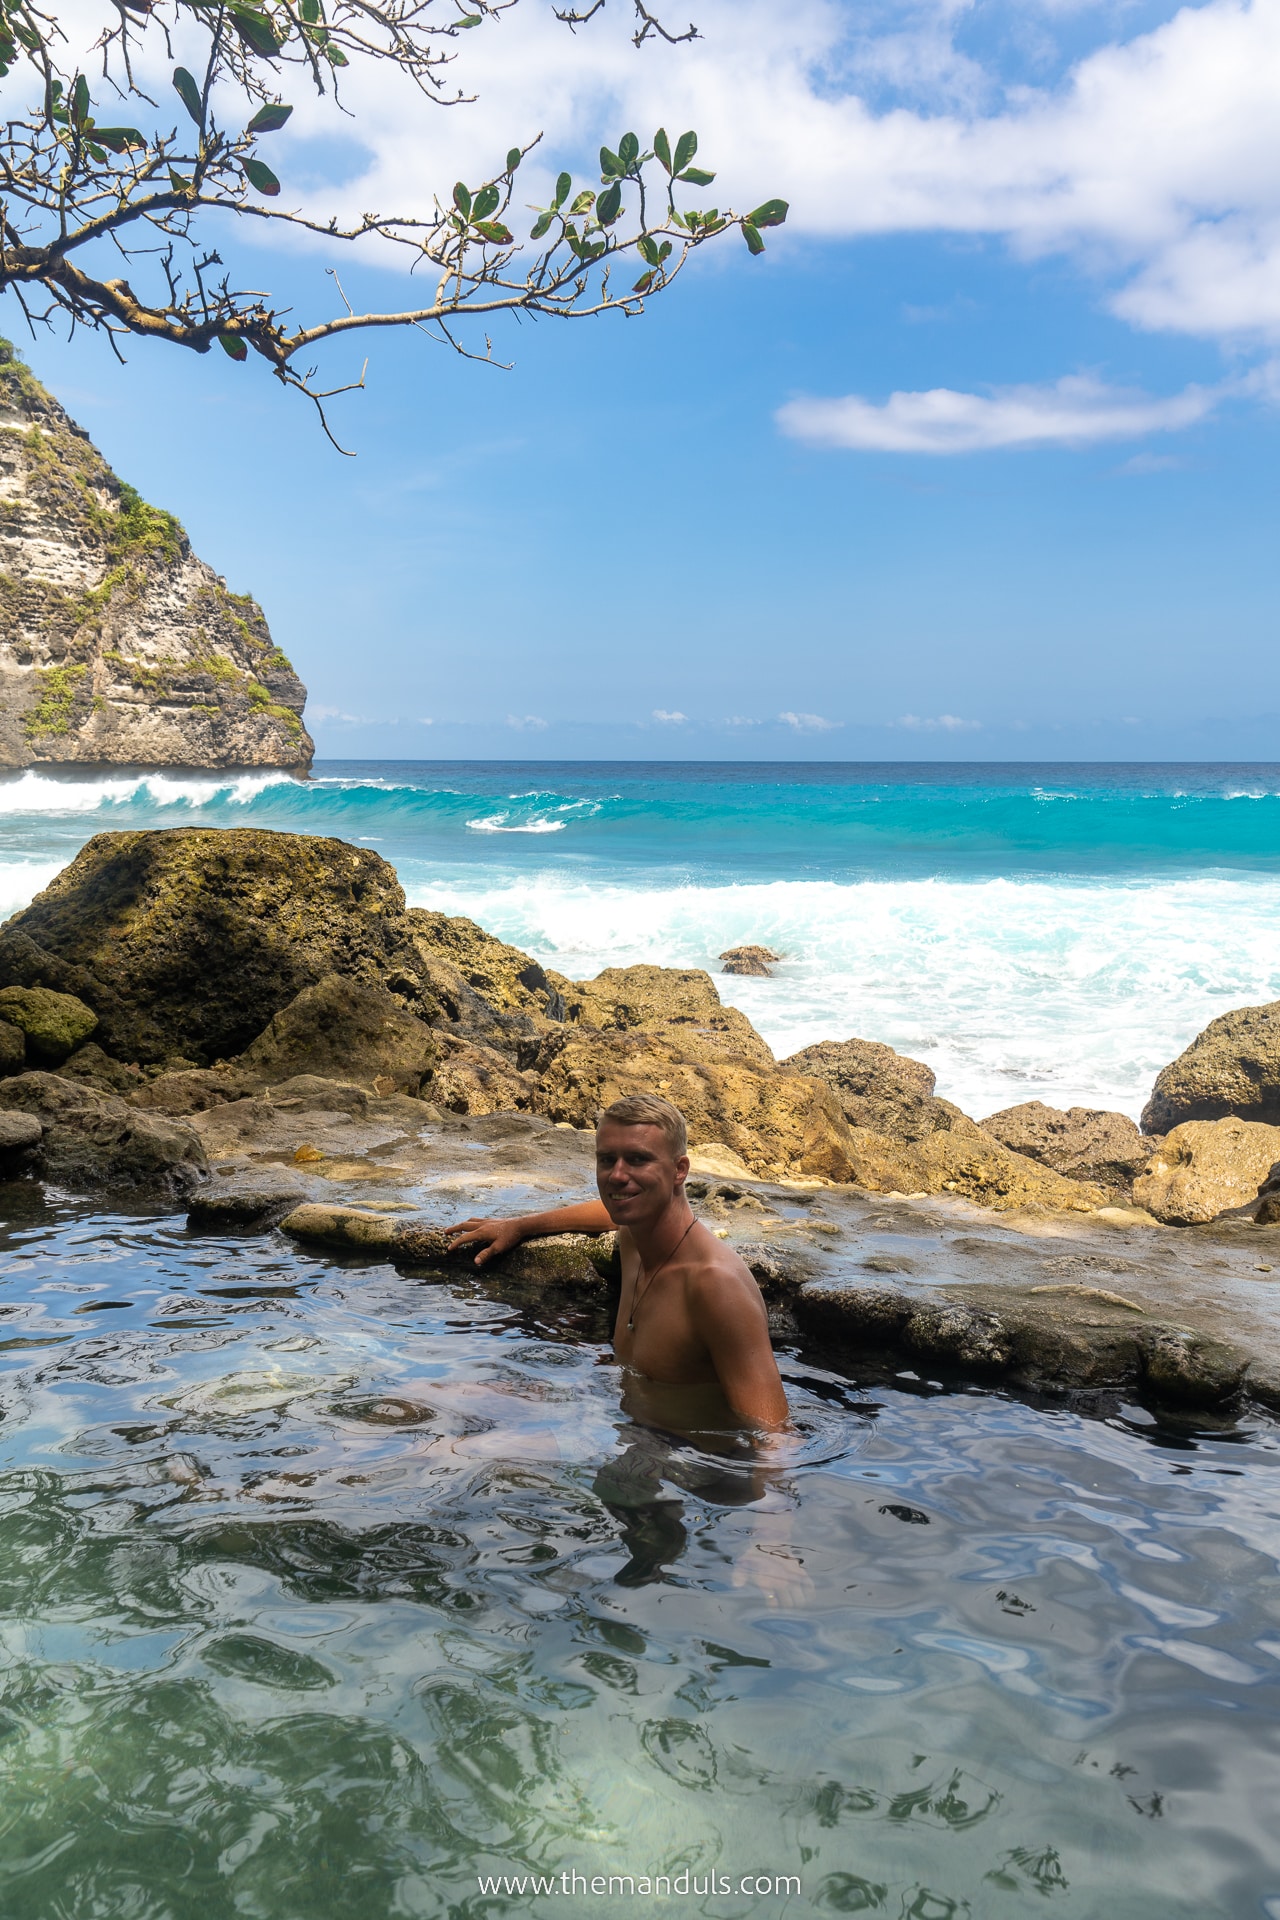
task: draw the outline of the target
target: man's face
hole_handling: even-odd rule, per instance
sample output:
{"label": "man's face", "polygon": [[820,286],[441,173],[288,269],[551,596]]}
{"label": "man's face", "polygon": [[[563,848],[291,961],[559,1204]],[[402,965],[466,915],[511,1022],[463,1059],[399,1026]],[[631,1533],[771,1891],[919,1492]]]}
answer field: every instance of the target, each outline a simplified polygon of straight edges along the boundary
{"label": "man's face", "polygon": [[686,1155],[676,1160],[661,1129],[651,1124],[626,1125],[605,1121],[596,1132],[596,1174],[601,1198],[615,1225],[635,1225],[658,1217],[668,1206],[677,1190],[682,1187],[690,1165]]}

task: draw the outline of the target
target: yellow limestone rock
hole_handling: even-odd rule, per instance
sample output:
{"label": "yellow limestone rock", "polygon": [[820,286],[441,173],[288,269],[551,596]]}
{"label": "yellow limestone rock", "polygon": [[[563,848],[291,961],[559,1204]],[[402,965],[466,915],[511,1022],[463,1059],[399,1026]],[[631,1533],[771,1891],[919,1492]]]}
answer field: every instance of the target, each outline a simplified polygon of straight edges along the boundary
{"label": "yellow limestone rock", "polygon": [[1231,1116],[1216,1120],[1188,1121],[1172,1129],[1134,1187],[1134,1203],[1168,1224],[1195,1224],[1210,1221],[1223,1212],[1252,1202],[1272,1167],[1280,1158],[1280,1127]]}

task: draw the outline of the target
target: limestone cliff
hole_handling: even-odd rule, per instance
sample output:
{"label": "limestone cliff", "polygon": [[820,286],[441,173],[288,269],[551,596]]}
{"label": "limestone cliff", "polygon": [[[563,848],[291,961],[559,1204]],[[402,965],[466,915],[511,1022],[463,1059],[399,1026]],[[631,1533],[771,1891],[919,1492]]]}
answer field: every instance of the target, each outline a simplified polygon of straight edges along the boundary
{"label": "limestone cliff", "polygon": [[300,719],[307,692],[272,637],[254,600],[230,593],[224,581],[194,555],[181,525],[116,478],[87,437],[5,343],[0,340],[0,767],[53,764],[307,769],[314,749]]}

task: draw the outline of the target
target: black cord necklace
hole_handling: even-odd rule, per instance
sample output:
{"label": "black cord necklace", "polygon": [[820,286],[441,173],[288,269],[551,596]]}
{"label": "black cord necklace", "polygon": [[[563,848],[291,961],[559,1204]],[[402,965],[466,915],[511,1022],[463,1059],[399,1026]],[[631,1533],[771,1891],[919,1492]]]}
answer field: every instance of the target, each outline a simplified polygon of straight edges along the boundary
{"label": "black cord necklace", "polygon": [[[633,1333],[635,1329],[635,1314],[641,1298],[647,1294],[657,1276],[677,1253],[695,1224],[697,1218],[692,1218],[673,1248],[658,1264],[651,1275],[645,1273],[643,1261],[640,1261],[630,1314],[627,1323],[627,1331]],[[643,1296],[640,1283],[644,1281]]]}

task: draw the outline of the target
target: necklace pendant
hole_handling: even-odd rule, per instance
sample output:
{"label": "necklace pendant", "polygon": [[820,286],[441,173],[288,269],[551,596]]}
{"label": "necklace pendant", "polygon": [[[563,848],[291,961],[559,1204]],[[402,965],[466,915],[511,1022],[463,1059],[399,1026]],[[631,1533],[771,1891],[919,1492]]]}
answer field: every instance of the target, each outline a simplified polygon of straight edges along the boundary
{"label": "necklace pendant", "polygon": [[634,1331],[634,1319],[629,1319],[627,1323],[627,1331],[633,1333]]}

